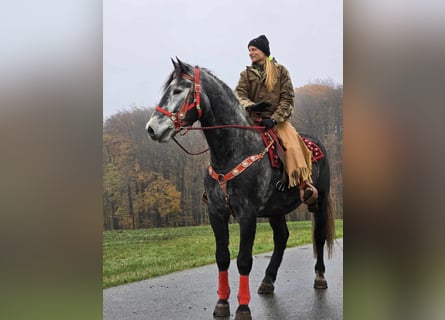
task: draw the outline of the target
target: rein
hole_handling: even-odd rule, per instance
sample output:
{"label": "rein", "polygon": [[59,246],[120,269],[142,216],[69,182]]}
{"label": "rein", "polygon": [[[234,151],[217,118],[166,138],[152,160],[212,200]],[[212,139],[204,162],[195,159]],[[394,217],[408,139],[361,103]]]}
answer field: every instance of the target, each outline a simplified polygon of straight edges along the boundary
{"label": "rein", "polygon": [[183,135],[188,131],[191,130],[207,130],[225,128],[232,128],[251,129],[263,129],[266,127],[262,126],[254,126],[236,125],[214,125],[216,126],[200,127],[183,127],[180,129],[186,129],[186,131]]}
{"label": "rein", "polygon": [[[262,126],[256,126],[234,125],[215,125],[217,126],[199,127],[179,127],[179,131],[185,129],[185,132],[181,133],[182,137],[183,136],[189,132],[187,131],[194,130],[201,130],[201,131],[225,128],[229,128],[250,129],[256,129],[260,130],[266,128]],[[189,151],[177,141],[175,137],[172,137],[173,141],[185,152],[190,155],[200,155],[208,151],[210,149],[208,148],[202,151],[194,153]]]}

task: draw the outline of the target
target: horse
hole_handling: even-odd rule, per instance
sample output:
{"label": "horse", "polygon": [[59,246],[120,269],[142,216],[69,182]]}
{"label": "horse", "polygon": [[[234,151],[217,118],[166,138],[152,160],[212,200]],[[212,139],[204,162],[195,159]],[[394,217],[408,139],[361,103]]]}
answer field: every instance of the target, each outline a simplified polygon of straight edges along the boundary
{"label": "horse", "polygon": [[[238,303],[235,320],[251,319],[249,277],[253,262],[252,253],[258,216],[267,218],[273,231],[274,249],[263,279],[258,289],[258,294],[272,294],[289,235],[285,216],[302,204],[298,187],[290,188],[280,191],[276,186],[282,175],[281,169],[271,167],[265,156],[269,149],[264,143],[258,129],[249,118],[245,109],[240,104],[235,94],[226,84],[205,68],[190,65],[177,59],[172,61],[174,68],[164,86],[163,94],[158,105],[147,123],[145,128],[150,138],[161,143],[171,141],[179,131],[191,129],[195,122],[199,121],[208,144],[210,155],[210,164],[204,179],[204,187],[209,218],[216,242],[216,251],[215,255],[218,269],[218,280],[217,301],[213,314],[214,318],[231,316],[228,300],[230,295],[228,272],[230,262],[229,241],[229,219],[231,214],[240,225],[240,239],[237,266],[239,274]],[[330,192],[330,179],[329,166],[326,148],[314,137],[300,133],[304,137],[317,144],[325,156],[313,163],[312,178],[319,193],[313,210],[313,235],[314,257],[316,258],[314,288],[326,290],[325,267],[323,256],[325,243],[328,250],[328,256],[332,255],[334,236],[334,213]]]}

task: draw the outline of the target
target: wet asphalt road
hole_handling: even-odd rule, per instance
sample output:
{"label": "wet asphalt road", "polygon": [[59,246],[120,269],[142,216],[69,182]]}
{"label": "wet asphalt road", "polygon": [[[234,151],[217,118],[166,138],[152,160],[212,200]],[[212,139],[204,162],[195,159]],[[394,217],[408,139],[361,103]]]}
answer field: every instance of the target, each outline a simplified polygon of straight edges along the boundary
{"label": "wet asphalt road", "polygon": [[[312,245],[309,245],[286,249],[283,261],[279,271],[273,295],[258,295],[256,291],[264,275],[271,253],[262,254],[254,257],[253,267],[250,277],[251,300],[250,305],[253,320],[277,319],[275,320],[301,319],[334,320],[343,319],[343,239],[336,239],[334,257],[325,261],[328,286],[327,290],[313,289],[315,259],[313,257]],[[217,268],[214,264],[103,290],[103,320],[202,320],[214,319],[212,315],[217,298]],[[232,293],[229,301],[231,310],[231,317],[226,319],[233,319],[237,307],[238,273],[236,266],[236,260],[232,260],[229,271],[230,286]]]}

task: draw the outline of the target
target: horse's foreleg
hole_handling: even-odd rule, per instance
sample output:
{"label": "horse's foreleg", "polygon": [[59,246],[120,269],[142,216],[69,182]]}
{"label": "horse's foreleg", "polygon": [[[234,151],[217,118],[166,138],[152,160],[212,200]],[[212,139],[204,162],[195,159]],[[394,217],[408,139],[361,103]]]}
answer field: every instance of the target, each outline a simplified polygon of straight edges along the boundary
{"label": "horse's foreleg", "polygon": [[258,289],[258,293],[263,294],[269,294],[274,292],[274,283],[276,279],[278,270],[280,265],[282,261],[283,256],[289,236],[289,233],[285,218],[285,216],[275,216],[269,218],[269,222],[273,230],[274,247],[273,254],[265,273],[265,276],[259,288]]}
{"label": "horse's foreleg", "polygon": [[239,253],[237,259],[237,265],[240,276],[238,296],[238,301],[239,305],[236,313],[235,320],[247,320],[251,319],[251,314],[248,305],[250,301],[249,276],[252,266],[253,261],[252,254],[253,245],[256,231],[256,218],[251,219],[241,219],[239,223],[240,225],[240,238]]}
{"label": "horse's foreleg", "polygon": [[215,236],[216,248],[216,260],[218,268],[218,300],[213,313],[214,317],[226,317],[230,316],[230,309],[228,301],[230,295],[230,291],[228,275],[228,271],[230,263],[229,241],[228,218],[219,216],[209,215],[213,231]]}
{"label": "horse's foreleg", "polygon": [[326,240],[327,222],[327,204],[324,198],[319,198],[319,207],[317,211],[313,213],[314,221],[314,232],[313,236],[314,244],[315,248],[314,249],[316,256],[315,273],[314,288],[319,289],[327,289],[327,282],[324,276],[325,272],[324,255],[324,248]]}

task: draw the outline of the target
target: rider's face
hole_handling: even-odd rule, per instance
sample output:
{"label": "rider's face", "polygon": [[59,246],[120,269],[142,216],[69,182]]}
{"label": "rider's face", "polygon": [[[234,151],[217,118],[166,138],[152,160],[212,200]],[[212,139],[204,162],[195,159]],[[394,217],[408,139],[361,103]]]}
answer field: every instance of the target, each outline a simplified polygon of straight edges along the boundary
{"label": "rider's face", "polygon": [[254,46],[252,46],[252,45],[248,47],[249,52],[249,56],[253,64],[254,63],[263,64],[265,63],[266,57],[265,53],[260,50]]}

